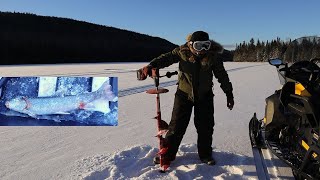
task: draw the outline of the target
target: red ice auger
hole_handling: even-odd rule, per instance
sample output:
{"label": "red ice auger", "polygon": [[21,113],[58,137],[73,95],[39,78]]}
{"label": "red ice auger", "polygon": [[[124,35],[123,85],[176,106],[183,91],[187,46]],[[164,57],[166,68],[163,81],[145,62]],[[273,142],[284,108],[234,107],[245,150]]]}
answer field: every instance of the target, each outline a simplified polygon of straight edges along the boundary
{"label": "red ice auger", "polygon": [[151,76],[154,80],[155,86],[157,88],[147,90],[148,95],[149,94],[156,94],[157,110],[157,115],[154,119],[158,120],[157,121],[157,126],[158,132],[156,136],[158,138],[159,142],[159,152],[157,153],[157,157],[159,160],[160,168],[160,172],[164,173],[169,166],[171,162],[166,162],[163,157],[166,152],[167,152],[168,148],[168,144],[165,139],[164,137],[168,130],[168,125],[165,121],[161,119],[160,99],[160,94],[165,93],[166,93],[170,90],[163,88],[159,87],[159,79],[162,77],[167,77],[169,78],[174,75],[178,74],[178,72],[177,71],[173,72],[167,72],[166,75],[160,76],[159,73],[159,69],[153,68],[152,71]]}

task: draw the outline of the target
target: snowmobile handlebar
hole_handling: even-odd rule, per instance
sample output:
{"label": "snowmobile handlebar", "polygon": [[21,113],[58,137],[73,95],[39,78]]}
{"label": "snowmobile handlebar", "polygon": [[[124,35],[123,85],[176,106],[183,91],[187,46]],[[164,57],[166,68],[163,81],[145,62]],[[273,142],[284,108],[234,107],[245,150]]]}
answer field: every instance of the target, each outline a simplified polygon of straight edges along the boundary
{"label": "snowmobile handlebar", "polygon": [[320,58],[317,57],[315,58],[310,59],[310,60],[312,63],[316,63],[320,61]]}
{"label": "snowmobile handlebar", "polygon": [[314,73],[319,73],[319,70],[315,69],[309,69],[305,67],[294,68],[290,68],[286,63],[286,66],[282,68],[278,68],[279,71],[288,72],[288,71],[297,73],[298,72]]}

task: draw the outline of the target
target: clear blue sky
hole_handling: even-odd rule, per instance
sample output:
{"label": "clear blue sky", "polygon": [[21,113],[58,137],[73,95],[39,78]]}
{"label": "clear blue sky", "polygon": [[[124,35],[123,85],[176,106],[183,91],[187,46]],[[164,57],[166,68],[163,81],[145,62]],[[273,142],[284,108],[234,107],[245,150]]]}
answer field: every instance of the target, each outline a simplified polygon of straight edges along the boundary
{"label": "clear blue sky", "polygon": [[316,35],[320,35],[320,0],[310,0],[306,1],[300,0],[224,0],[217,1],[213,0],[186,0],[182,1],[178,0],[106,0],[56,0],[52,1],[34,0],[0,0],[0,11],[21,12],[27,12],[41,15],[50,16],[65,17],[118,28],[125,29],[141,33],[164,38],[176,44],[184,44],[186,35],[196,30],[203,30],[208,32],[211,38],[223,44],[226,48],[237,43],[244,41],[249,41],[251,37],[263,40],[270,40],[279,37],[284,40],[290,38],[294,39],[303,36]]}

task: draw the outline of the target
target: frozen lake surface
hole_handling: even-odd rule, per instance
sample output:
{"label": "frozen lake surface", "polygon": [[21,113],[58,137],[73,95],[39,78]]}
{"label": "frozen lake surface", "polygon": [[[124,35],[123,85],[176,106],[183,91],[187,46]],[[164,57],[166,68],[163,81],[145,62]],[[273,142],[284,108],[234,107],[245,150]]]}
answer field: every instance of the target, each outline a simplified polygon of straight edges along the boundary
{"label": "frozen lake surface", "polygon": [[[217,165],[211,166],[201,164],[198,158],[196,145],[197,135],[192,118],[179,150],[178,156],[167,173],[163,174],[158,173],[157,167],[153,165],[152,160],[157,151],[156,122],[153,118],[156,114],[155,96],[146,94],[144,88],[153,87],[153,82],[151,78],[144,81],[137,81],[135,71],[148,63],[88,64],[80,64],[25,66],[6,66],[0,67],[1,76],[99,76],[118,77],[119,97],[119,119],[118,126],[110,127],[0,127],[0,163],[0,179],[257,179],[248,132],[248,123],[255,111],[260,119],[264,115],[265,99],[281,86],[275,68],[266,63],[241,63],[225,62],[225,67],[234,86],[235,106],[231,112],[226,106],[226,98],[218,82],[214,79],[215,107],[215,129],[213,137],[213,154],[217,161]],[[177,77],[161,80],[169,91],[168,93],[161,95],[161,102],[162,118],[169,123],[176,86],[174,82]],[[282,179],[291,179],[290,170],[284,166],[279,168],[287,169],[277,176]],[[177,69],[178,65],[173,65],[159,72],[173,71]]]}

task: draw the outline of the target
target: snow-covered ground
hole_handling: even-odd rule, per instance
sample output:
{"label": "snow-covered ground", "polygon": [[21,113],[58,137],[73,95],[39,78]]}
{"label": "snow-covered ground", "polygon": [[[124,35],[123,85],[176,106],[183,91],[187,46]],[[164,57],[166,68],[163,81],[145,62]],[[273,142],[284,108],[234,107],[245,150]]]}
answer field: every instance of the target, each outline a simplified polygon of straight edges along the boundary
{"label": "snow-covered ground", "polygon": [[[226,106],[226,98],[217,81],[214,81],[215,105],[215,129],[213,139],[213,154],[217,161],[215,166],[202,165],[198,159],[196,145],[197,135],[192,118],[179,150],[177,158],[172,164],[167,173],[159,173],[157,167],[153,165],[152,159],[157,152],[156,122],[153,118],[156,113],[155,96],[144,93],[125,93],[119,97],[119,103],[118,126],[112,127],[0,127],[0,179],[131,179],[257,179],[257,176],[248,134],[248,123],[255,111],[260,119],[264,112],[264,99],[280,87],[276,69],[267,63],[236,63],[229,62],[224,63],[234,87],[235,105],[231,112]],[[152,78],[144,81],[137,81],[135,70],[141,67],[147,63],[131,63],[105,64],[99,64],[23,66],[0,66],[0,76],[84,76],[113,76],[118,77],[120,92],[130,88],[134,90],[140,87],[153,84]],[[169,122],[171,114],[176,84],[166,87],[170,92],[161,95],[162,118]],[[173,65],[160,72],[176,70],[178,66]],[[170,79],[161,78],[161,82],[176,80],[176,76]],[[289,175],[282,175],[281,179],[290,179]]]}

